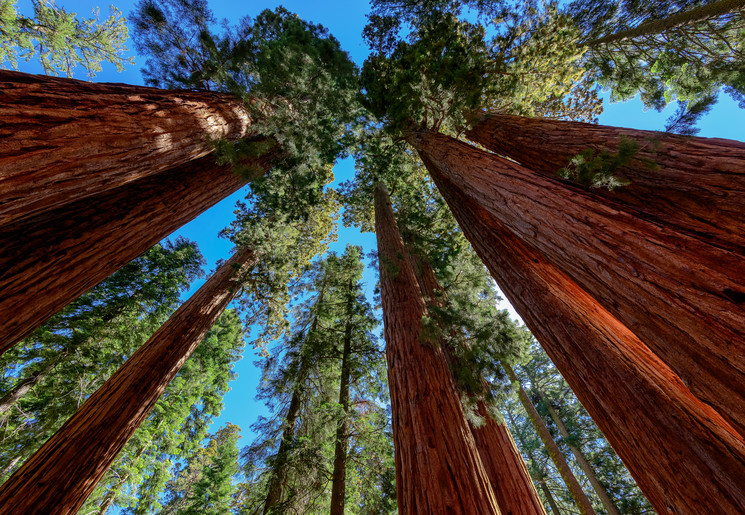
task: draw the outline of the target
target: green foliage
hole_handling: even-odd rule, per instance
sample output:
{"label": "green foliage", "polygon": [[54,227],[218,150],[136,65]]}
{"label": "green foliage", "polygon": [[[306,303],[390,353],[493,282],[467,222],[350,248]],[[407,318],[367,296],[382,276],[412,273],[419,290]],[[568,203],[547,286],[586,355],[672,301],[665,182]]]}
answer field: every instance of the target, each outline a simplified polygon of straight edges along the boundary
{"label": "green foliage", "polygon": [[179,239],[173,244],[158,245],[129,264],[76,300],[18,345],[2,356],[4,374],[0,383],[3,392],[9,392],[35,375],[35,385],[3,414],[2,425],[5,431],[0,442],[0,467],[7,472],[19,464],[42,444],[149,336],[164,322],[179,303],[179,295],[200,272],[201,256],[194,243]]}
{"label": "green foliage", "polygon": [[604,188],[610,190],[627,185],[631,183],[621,175],[619,170],[636,156],[640,148],[638,143],[622,135],[619,137],[618,152],[611,152],[606,150],[598,152],[592,149],[588,149],[573,157],[567,167],[561,169],[558,173],[559,177],[593,188]]}
{"label": "green foliage", "polygon": [[[199,443],[205,437],[207,428],[211,422],[223,409],[223,398],[229,389],[228,384],[236,377],[232,370],[241,355],[244,345],[242,324],[237,311],[230,309],[223,313],[162,395],[146,420],[129,441],[80,512],[104,504],[110,496],[112,505],[126,508],[125,512],[135,514],[153,513],[161,509],[167,483],[171,493],[172,476],[177,476],[182,472],[178,464],[199,452]],[[233,461],[237,465],[237,449]]]}
{"label": "green foliage", "polygon": [[[261,12],[255,19],[243,18],[237,27],[223,27],[218,33],[214,29],[214,17],[204,0],[142,0],[133,16],[136,46],[139,52],[149,56],[144,73],[148,85],[227,91],[243,99],[253,119],[252,137],[266,136],[280,145],[283,158],[278,167],[300,173],[318,170],[333,162],[344,149],[350,126],[360,115],[356,97],[358,88],[356,67],[326,28],[302,20],[282,7]],[[236,164],[243,158],[255,156],[256,146],[222,141],[217,147],[222,160]]]}
{"label": "green foliage", "polygon": [[[262,363],[263,375],[258,397],[265,400],[272,414],[270,419],[261,418],[253,427],[260,437],[242,452],[246,481],[241,486],[241,509],[250,513],[262,510],[271,484],[282,484],[281,498],[271,513],[328,511],[335,432],[341,418],[347,417],[350,429],[350,446],[347,462],[347,509],[349,513],[389,512],[395,508],[395,490],[391,483],[393,477],[392,444],[388,419],[382,406],[386,401],[386,383],[382,355],[371,332],[378,324],[362,294],[360,279],[362,272],[361,253],[359,247],[348,247],[344,255],[330,254],[325,260],[316,262],[304,277],[300,291],[305,299],[295,310],[293,331],[282,340]],[[338,403],[341,360],[345,333],[351,335],[350,360],[352,408],[346,413]]]}
{"label": "green foliage", "polygon": [[17,0],[0,0],[0,64],[8,63],[16,70],[19,58],[29,61],[33,58],[38,58],[46,73],[55,75],[59,72],[64,72],[68,77],[72,77],[74,69],[81,64],[89,77],[93,77],[97,71],[101,71],[101,62],[109,62],[115,65],[118,71],[122,71],[125,64],[134,64],[133,58],[124,58],[127,49],[124,45],[128,37],[126,22],[117,7],[109,6],[109,17],[103,21],[99,20],[99,10],[94,8],[92,19],[78,18],[75,12],[69,13],[63,8],[57,7],[52,0],[32,0],[34,14],[31,19],[18,13],[16,7]]}

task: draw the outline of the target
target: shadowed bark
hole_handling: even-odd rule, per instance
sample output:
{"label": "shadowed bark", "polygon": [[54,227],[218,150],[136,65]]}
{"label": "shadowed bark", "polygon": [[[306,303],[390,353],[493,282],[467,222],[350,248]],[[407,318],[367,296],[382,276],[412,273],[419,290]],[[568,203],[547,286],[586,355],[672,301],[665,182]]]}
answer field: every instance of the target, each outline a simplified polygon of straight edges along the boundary
{"label": "shadowed bark", "polygon": [[128,440],[146,417],[165,389],[237,292],[236,269],[250,266],[257,259],[251,250],[240,250],[218,269],[120,369],[104,383],[56,433],[0,487],[0,512],[8,513],[75,514]]}
{"label": "shadowed bark", "polygon": [[[178,168],[116,188],[91,199],[85,199],[0,230],[0,312],[5,316],[0,329],[0,355],[69,303],[177,229],[244,185],[245,181],[234,174],[229,167],[215,165],[213,156],[206,156]],[[276,153],[272,152],[252,164],[267,171]]]}
{"label": "shadowed bark", "polygon": [[600,199],[583,188],[541,175],[512,162],[440,134],[422,133],[411,139],[421,154],[461,190],[469,202],[478,204],[516,236],[533,247],[633,332],[674,370],[695,395],[712,406],[745,435],[745,279],[742,256],[642,219],[625,206]]}
{"label": "shadowed bark", "polygon": [[745,441],[718,413],[691,394],[679,377],[630,331],[589,295],[541,254],[518,238],[503,224],[464,193],[424,154],[424,162],[468,239],[499,285],[501,290],[516,309],[627,467],[641,489],[657,511],[696,515],[702,513],[739,513],[745,511]]}

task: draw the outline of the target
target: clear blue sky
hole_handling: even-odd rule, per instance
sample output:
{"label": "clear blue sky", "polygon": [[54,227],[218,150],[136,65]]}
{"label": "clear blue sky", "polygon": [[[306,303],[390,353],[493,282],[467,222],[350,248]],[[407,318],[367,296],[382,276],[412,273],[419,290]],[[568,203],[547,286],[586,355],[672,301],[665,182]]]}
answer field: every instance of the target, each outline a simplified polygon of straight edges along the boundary
{"label": "clear blue sky", "polygon": [[[208,0],[218,19],[226,18],[233,23],[245,15],[254,16],[264,9],[282,5],[305,19],[325,25],[360,66],[368,52],[360,36],[369,8],[368,1],[314,0],[294,0],[282,2],[242,2],[223,0]],[[254,401],[255,391],[259,376],[253,362],[257,359],[249,342],[242,361],[236,367],[239,378],[231,384],[232,390],[225,398],[226,409],[213,426],[213,430],[228,421],[239,425],[243,430],[242,446],[252,439],[249,427],[264,410],[262,406]],[[208,262],[208,268],[212,269],[217,260],[227,258],[231,250],[230,242],[217,238],[217,233],[232,220],[234,203],[246,192],[238,192],[220,203],[175,233],[196,241]],[[632,101],[621,104],[607,104],[599,123],[641,129],[662,130],[666,119],[675,108],[670,107],[664,112],[644,111],[640,102]],[[743,113],[729,97],[722,95],[716,107],[700,124],[701,130],[700,136],[745,140],[745,127]],[[143,84],[139,69],[143,62],[132,50],[133,45],[129,45],[131,55],[135,57],[136,64],[119,74],[110,66],[104,66],[104,71],[94,79],[98,82],[114,82]],[[341,252],[347,243],[362,245],[366,253],[375,247],[374,234],[360,234],[357,230],[340,228],[339,241],[333,249]],[[101,5],[102,17],[106,16],[107,4],[94,0],[57,0],[57,4],[88,18],[93,7]],[[354,165],[350,159],[337,164],[334,171],[338,181],[353,177]],[[136,1],[116,1],[116,6],[126,15],[130,12]],[[32,63],[20,63],[20,70],[40,74],[40,68]],[[19,9],[28,11],[32,2],[28,0],[19,0]],[[368,282],[374,281],[375,274],[369,270],[365,277]],[[84,78],[81,72],[77,78]]]}

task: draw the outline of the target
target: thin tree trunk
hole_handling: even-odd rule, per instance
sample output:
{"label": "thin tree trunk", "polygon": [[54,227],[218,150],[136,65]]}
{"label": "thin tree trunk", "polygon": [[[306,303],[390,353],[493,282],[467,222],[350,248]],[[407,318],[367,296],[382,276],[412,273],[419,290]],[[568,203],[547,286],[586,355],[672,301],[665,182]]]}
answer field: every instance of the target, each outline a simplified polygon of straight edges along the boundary
{"label": "thin tree trunk", "polygon": [[718,413],[691,394],[679,377],[630,331],[589,295],[538,252],[519,239],[494,217],[461,192],[425,154],[424,162],[468,239],[499,285],[501,290],[519,313],[623,461],[641,489],[657,511],[685,514],[716,513],[740,513],[745,511],[745,441]]}
{"label": "thin tree trunk", "polygon": [[381,183],[375,189],[375,222],[379,256],[381,289],[395,451],[397,498],[400,514],[439,513],[488,514],[499,513],[497,503],[461,406],[443,351],[435,342],[427,341],[422,332],[421,320],[426,313],[425,305],[400,235],[386,189]]}
{"label": "thin tree trunk", "polygon": [[473,128],[465,133],[467,137],[490,150],[514,160],[533,171],[552,177],[574,157],[586,150],[617,152],[621,136],[639,144],[639,151],[629,163],[618,170],[630,181],[629,185],[610,191],[601,188],[590,190],[597,196],[622,203],[636,209],[640,217],[684,231],[691,236],[704,239],[720,247],[737,251],[741,256],[745,251],[745,171],[742,164],[745,159],[745,143],[723,139],[692,137],[577,122],[486,113],[478,113],[473,118]]}
{"label": "thin tree trunk", "polygon": [[[267,495],[265,499],[263,511],[265,515],[281,502],[284,487],[287,477],[287,463],[293,443],[298,418],[300,414],[302,399],[302,385],[305,380],[311,365],[308,357],[302,351],[299,358],[301,359],[293,392],[285,421],[285,425],[280,442],[280,446],[274,461],[273,470],[267,489]],[[305,346],[308,338],[314,337],[317,330],[318,322],[317,316],[314,316],[311,326],[306,336]],[[322,303],[325,293],[325,278],[315,305]]]}
{"label": "thin tree trunk", "polygon": [[534,405],[522,386],[512,367],[505,361],[501,361],[502,366],[505,370],[511,382],[517,385],[519,399],[547,450],[549,455],[556,466],[570,493],[581,514],[594,515],[595,511],[561,451]]}
{"label": "thin tree trunk", "polygon": [[[469,421],[469,425],[486,472],[489,478],[501,512],[505,515],[545,515],[545,511],[523,459],[518,450],[507,426],[493,419],[483,401],[478,401],[478,413],[485,421],[483,425],[477,427]],[[407,246],[412,265],[425,302],[444,307],[445,293],[428,261],[412,253],[411,249]],[[451,370],[456,365],[453,350],[449,345],[441,341],[441,345]],[[465,393],[459,390],[461,396]]]}
{"label": "thin tree trunk", "polygon": [[0,504],[3,513],[73,514],[77,511],[128,440],[146,417],[167,386],[235,295],[239,287],[236,277],[236,268],[249,266],[257,259],[251,250],[240,250],[219,268],[205,284],[180,307],[158,331],[98,390],[84,404],[0,489]]}
{"label": "thin tree trunk", "polygon": [[10,409],[37,384],[49,374],[59,362],[61,358],[51,360],[51,362],[45,368],[37,371],[28,377],[20,381],[0,399],[0,416]]}
{"label": "thin tree trunk", "polygon": [[[553,514],[561,515],[561,511],[545,481],[548,474],[547,469],[544,467],[542,471],[542,477],[537,477],[533,478],[547,499]],[[538,461],[536,460],[532,451],[520,438],[520,434],[518,431],[517,436],[523,450],[527,453],[530,460],[538,467]],[[506,411],[513,428],[517,428],[517,424],[508,406]]]}
{"label": "thin tree trunk", "polygon": [[343,515],[345,504],[346,471],[349,435],[348,422],[351,365],[350,360],[351,349],[354,295],[352,294],[350,284],[350,297],[347,312],[348,317],[345,329],[342,355],[339,399],[339,403],[342,409],[342,420],[338,423],[335,442],[335,451],[330,508],[330,515]]}
{"label": "thin tree trunk", "polygon": [[[90,199],[85,199],[10,227],[0,228],[0,312],[6,315],[0,327],[0,354],[28,335],[52,315],[178,228],[244,185],[245,181],[233,174],[228,166],[217,167],[211,155],[153,177],[144,178]],[[270,167],[277,153],[271,152],[252,164],[265,170]]]}
{"label": "thin tree trunk", "polygon": [[740,10],[745,6],[745,0],[719,0],[682,12],[675,13],[662,19],[649,21],[641,24],[636,27],[605,36],[586,43],[591,48],[597,47],[603,44],[613,43],[642,36],[659,34],[670,31],[678,27],[702,22],[712,18]]}
{"label": "thin tree trunk", "polygon": [[208,139],[240,139],[248,134],[252,122],[242,102],[233,96],[220,93],[162,90],[154,88],[116,84],[98,84],[78,80],[2,70],[0,74],[0,168],[3,172],[0,180],[0,227],[83,198],[96,196],[103,192],[205,156],[214,150]]}
{"label": "thin tree trunk", "polygon": [[99,515],[105,515],[110,508],[113,504],[120,490],[126,482],[130,474],[124,474],[117,483],[108,491],[101,504],[98,511]]}
{"label": "thin tree trunk", "polygon": [[413,142],[424,157],[464,193],[470,203],[476,203],[518,237],[533,247],[633,332],[664,360],[701,400],[710,404],[745,436],[745,276],[743,272],[743,256],[672,231],[667,227],[642,220],[623,206],[603,201],[581,188],[533,172],[526,168],[443,135],[429,132],[414,137]]}
{"label": "thin tree trunk", "polygon": [[620,511],[610,497],[607,491],[598,479],[592,467],[585,457],[581,450],[575,445],[571,443],[569,431],[567,429],[558,413],[547,399],[545,394],[531,377],[534,389],[545,404],[550,416],[556,425],[560,434],[574,456],[578,464],[585,474],[609,515],[621,515]]}

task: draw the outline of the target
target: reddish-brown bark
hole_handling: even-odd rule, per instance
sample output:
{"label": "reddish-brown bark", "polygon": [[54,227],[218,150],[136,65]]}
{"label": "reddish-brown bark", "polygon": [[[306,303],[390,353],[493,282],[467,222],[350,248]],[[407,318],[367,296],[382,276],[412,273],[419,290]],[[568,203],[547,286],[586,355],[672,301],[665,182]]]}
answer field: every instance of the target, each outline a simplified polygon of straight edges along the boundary
{"label": "reddish-brown bark", "polygon": [[0,210],[0,226],[76,201],[183,164],[211,153],[213,148],[206,138],[238,139],[247,135],[251,120],[242,102],[231,95],[207,92],[171,91],[119,84],[99,84],[64,78],[0,71]]}
{"label": "reddish-brown bark", "polygon": [[638,143],[641,148],[634,159],[619,171],[632,182],[627,186],[610,191],[603,189],[590,190],[596,195],[632,206],[645,218],[670,225],[722,247],[737,250],[741,255],[745,246],[745,143],[731,140],[693,137],[575,122],[484,113],[475,118],[479,120],[466,134],[469,139],[532,170],[552,177],[575,156],[588,149],[617,152],[621,135]]}
{"label": "reddish-brown bark", "polygon": [[421,154],[463,191],[467,198],[481,206],[518,237],[532,246],[594,298],[662,358],[700,399],[713,406],[745,436],[745,269],[742,256],[640,218],[626,206],[601,199],[581,188],[531,171],[512,162],[443,135],[424,132],[413,139]]}
{"label": "reddish-brown bark", "polygon": [[[85,199],[0,230],[0,312],[5,315],[0,328],[0,354],[9,348],[70,302],[178,228],[241,187],[245,183],[226,166],[216,167],[212,156],[206,156],[178,168],[116,188],[91,199]],[[253,164],[268,170],[274,157],[271,153]]]}
{"label": "reddish-brown bark", "polygon": [[[516,446],[507,426],[494,420],[483,401],[478,401],[478,413],[484,420],[484,424],[478,427],[469,421],[469,425],[486,472],[492,485],[502,515],[545,515],[545,510],[541,502],[524,461]],[[444,306],[446,294],[436,277],[434,270],[429,262],[417,255],[407,246],[412,265],[421,291],[427,305]],[[448,363],[452,369],[456,358],[447,343],[440,341]],[[459,390],[461,396],[465,393]]]}
{"label": "reddish-brown bark", "polygon": [[121,449],[146,417],[167,386],[235,295],[239,286],[235,278],[237,268],[250,266],[255,259],[254,253],[248,250],[240,250],[213,274],[211,278],[179,308],[159,330],[95,393],[82,406],[0,489],[0,513],[22,513],[75,514]]}
{"label": "reddish-brown bark", "polygon": [[427,311],[399,232],[387,192],[381,184],[375,190],[375,212],[383,312],[395,451],[398,510],[402,515],[428,513],[492,514],[500,512],[466,420],[442,349],[423,335],[421,320]]}
{"label": "reddish-brown bark", "polygon": [[507,297],[546,351],[625,464],[657,512],[687,514],[714,513],[742,513],[745,509],[745,441],[719,414],[692,394],[678,376],[630,331],[587,293],[537,251],[518,238],[498,220],[466,195],[440,171],[437,164],[424,155],[423,160],[467,237]]}

